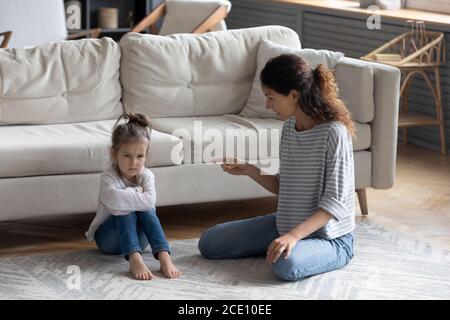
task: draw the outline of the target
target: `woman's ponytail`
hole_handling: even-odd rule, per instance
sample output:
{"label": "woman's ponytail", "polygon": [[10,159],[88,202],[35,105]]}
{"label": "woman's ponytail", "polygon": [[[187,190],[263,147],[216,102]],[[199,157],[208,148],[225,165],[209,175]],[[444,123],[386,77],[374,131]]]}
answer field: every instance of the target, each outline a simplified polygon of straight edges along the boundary
{"label": "woman's ponytail", "polygon": [[322,95],[326,97],[330,95],[335,90],[333,89],[337,87],[329,84],[335,83],[334,82],[334,77],[331,71],[324,66],[323,64],[319,64],[313,71],[313,81],[314,85],[318,88]]}

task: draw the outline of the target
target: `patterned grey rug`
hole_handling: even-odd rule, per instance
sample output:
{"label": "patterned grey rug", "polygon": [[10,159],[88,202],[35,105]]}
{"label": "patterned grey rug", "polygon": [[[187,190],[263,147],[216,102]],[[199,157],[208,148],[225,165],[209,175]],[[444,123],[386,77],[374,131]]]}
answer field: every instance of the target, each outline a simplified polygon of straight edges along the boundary
{"label": "patterned grey rug", "polygon": [[[450,256],[448,251],[440,250],[406,235],[389,231],[381,226],[369,221],[363,221],[358,223],[355,233],[355,257],[347,266],[339,270],[308,278],[298,282],[283,282],[276,279],[271,273],[270,268],[263,258],[254,258],[231,260],[205,260],[198,254],[196,239],[171,242],[174,260],[184,274],[180,279],[164,279],[159,271],[154,272],[156,278],[147,282],[135,281],[128,276],[126,261],[119,257],[105,256],[94,250],[67,253],[38,255],[24,257],[0,258],[0,299],[203,299],[385,299],[450,299]],[[152,271],[160,267],[150,254],[144,254],[145,259]]]}

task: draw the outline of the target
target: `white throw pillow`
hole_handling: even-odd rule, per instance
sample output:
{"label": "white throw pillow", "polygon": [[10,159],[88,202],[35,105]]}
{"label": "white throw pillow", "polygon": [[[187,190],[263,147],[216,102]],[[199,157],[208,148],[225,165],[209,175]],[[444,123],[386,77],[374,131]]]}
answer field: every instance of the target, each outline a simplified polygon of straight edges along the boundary
{"label": "white throw pillow", "polygon": [[294,49],[290,47],[279,45],[269,40],[261,40],[257,57],[257,68],[251,91],[246,105],[242,110],[240,114],[242,116],[248,117],[271,118],[277,118],[276,114],[270,110],[266,110],[266,99],[261,89],[260,74],[269,59],[276,57],[282,54],[294,54],[299,56],[302,58],[313,68],[320,64],[324,64],[328,69],[333,70],[338,62],[344,55],[342,52],[334,52],[326,50],[304,49]]}

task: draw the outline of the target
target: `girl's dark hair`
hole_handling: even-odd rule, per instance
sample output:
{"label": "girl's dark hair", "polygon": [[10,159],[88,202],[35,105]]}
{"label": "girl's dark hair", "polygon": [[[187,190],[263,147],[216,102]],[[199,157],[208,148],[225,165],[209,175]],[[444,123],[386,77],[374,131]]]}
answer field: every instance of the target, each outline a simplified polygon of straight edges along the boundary
{"label": "girl's dark hair", "polygon": [[345,125],[352,136],[355,137],[355,127],[350,114],[343,101],[338,98],[338,89],[333,74],[320,63],[314,71],[300,56],[292,54],[283,54],[269,60],[260,74],[261,83],[265,86],[275,91],[280,94],[287,96],[294,89],[298,94],[298,102],[302,111],[308,116],[315,120],[322,121],[339,121]]}
{"label": "girl's dark hair", "polygon": [[[131,141],[142,140],[140,139],[146,138],[149,143],[150,141],[151,124],[149,119],[146,115],[138,113],[123,113],[117,120],[114,126],[112,137],[112,149],[118,150],[122,144]],[[127,120],[125,123],[119,124],[122,119]]]}

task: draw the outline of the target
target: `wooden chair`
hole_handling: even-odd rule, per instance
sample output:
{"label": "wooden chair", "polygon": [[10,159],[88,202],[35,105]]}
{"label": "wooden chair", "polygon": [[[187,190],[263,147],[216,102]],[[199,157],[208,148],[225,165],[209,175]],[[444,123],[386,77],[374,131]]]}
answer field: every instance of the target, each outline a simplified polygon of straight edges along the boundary
{"label": "wooden chair", "polygon": [[0,1],[0,37],[3,36],[3,41],[0,43],[2,48],[10,47],[14,48],[32,46],[39,46],[54,41],[77,39],[83,37],[98,37],[101,31],[100,29],[95,29],[69,34],[66,27],[66,19],[63,0],[41,0],[37,1],[21,0],[15,0],[13,1]]}
{"label": "wooden chair", "polygon": [[[399,113],[398,127],[402,128],[403,138],[403,143],[407,144],[408,138],[407,131],[409,127],[426,126],[438,126],[440,131],[441,154],[446,157],[447,151],[445,138],[444,117],[440,76],[440,69],[446,62],[446,54],[444,34],[442,32],[426,31],[422,21],[408,21],[417,25],[417,29],[403,33],[360,59],[370,61],[374,61],[395,66],[400,69],[402,76],[400,91],[401,103],[401,109]],[[429,88],[434,99],[436,112],[435,116],[430,116],[408,111],[408,98],[410,86],[415,75],[421,76]],[[429,76],[430,74],[434,75],[434,84]],[[383,60],[387,58],[390,60]]]}
{"label": "wooden chair", "polygon": [[0,32],[0,37],[3,37],[3,41],[0,44],[0,48],[6,48],[10,39],[12,35],[12,31],[7,31],[5,32]]}
{"label": "wooden chair", "polygon": [[87,30],[68,34],[67,38],[65,39],[70,40],[71,40],[83,38],[98,38],[101,33],[101,28],[95,28]]}
{"label": "wooden chair", "polygon": [[[167,35],[175,33],[202,33],[210,31],[226,30],[226,25],[224,20],[227,16],[231,8],[231,2],[224,0],[166,0],[159,5],[134,27],[132,28],[131,32],[140,32],[148,28],[150,29],[150,33],[154,34]],[[160,30],[157,29],[156,23],[164,16],[164,20]]]}

